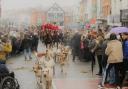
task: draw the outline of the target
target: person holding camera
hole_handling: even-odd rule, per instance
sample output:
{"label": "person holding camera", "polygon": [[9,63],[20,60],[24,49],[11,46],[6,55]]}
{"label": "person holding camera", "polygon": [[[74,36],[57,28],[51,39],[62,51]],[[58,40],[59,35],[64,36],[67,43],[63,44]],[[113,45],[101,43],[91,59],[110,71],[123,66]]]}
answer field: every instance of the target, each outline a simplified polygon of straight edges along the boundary
{"label": "person holding camera", "polygon": [[9,43],[9,40],[5,38],[4,38],[0,40],[0,64],[6,64],[6,55],[12,51],[12,46],[10,41]]}

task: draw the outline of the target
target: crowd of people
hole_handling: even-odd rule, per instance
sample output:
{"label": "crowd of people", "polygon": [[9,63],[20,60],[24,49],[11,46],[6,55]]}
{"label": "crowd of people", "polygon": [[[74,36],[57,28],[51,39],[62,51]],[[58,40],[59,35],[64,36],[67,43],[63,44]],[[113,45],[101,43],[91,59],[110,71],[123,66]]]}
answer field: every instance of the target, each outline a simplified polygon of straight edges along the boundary
{"label": "crowd of people", "polygon": [[7,55],[12,56],[22,52],[24,53],[25,60],[31,60],[32,58],[31,54],[33,50],[34,51],[38,51],[37,49],[39,41],[39,38],[46,46],[46,48],[56,46],[58,49],[58,44],[61,44],[68,45],[71,47],[72,51],[72,59],[74,63],[77,57],[81,62],[87,62],[91,61],[93,67],[96,63],[96,60],[98,63],[99,70],[97,74],[97,75],[102,76],[102,79],[100,83],[99,82],[100,87],[102,87],[106,85],[104,84],[108,84],[111,86],[120,86],[120,88],[123,84],[124,79],[127,77],[126,73],[128,70],[128,33],[121,33],[119,38],[116,34],[112,33],[108,37],[107,31],[108,30],[104,31],[100,29],[97,31],[75,31],[77,32],[71,31],[61,31],[63,30],[55,31],[48,30],[44,31],[40,31],[36,29],[32,30],[30,30],[26,29],[26,30],[22,32],[18,31],[7,32],[9,34],[1,33],[0,38],[0,64],[5,64],[6,62]]}
{"label": "crowd of people", "polygon": [[[1,56],[0,60],[2,61],[8,58],[9,57],[16,56],[17,54],[24,53],[25,59],[26,60],[32,59],[31,52],[33,51],[37,51],[38,44],[39,38],[38,34],[38,30],[35,30],[37,29],[30,31],[32,30],[26,30],[26,29],[23,31],[13,30],[5,33],[4,31],[0,33],[2,34],[0,35],[1,45],[1,50],[0,55],[5,55],[3,56],[5,57]],[[9,45],[7,46],[9,51],[6,52],[7,48],[5,50],[4,47],[5,45],[6,47],[5,43],[6,43]]]}
{"label": "crowd of people", "polygon": [[0,32],[1,47],[4,45],[1,45],[5,42],[3,41],[7,41],[9,43],[10,47],[10,51],[7,53],[6,51],[6,55],[5,58],[0,58],[3,59],[7,59],[9,57],[14,56],[21,53],[24,53],[25,60],[29,60],[32,59],[32,55],[31,55],[33,51],[36,51],[36,53],[38,48],[39,38],[42,42],[42,43],[46,45],[46,48],[50,47],[49,46],[53,47],[54,46],[58,47],[58,44],[63,44],[67,45],[69,42],[70,35],[69,32],[65,31],[65,32],[60,30],[54,31],[48,29],[44,31],[42,30],[36,29],[37,28],[33,29],[16,30],[15,28],[15,30],[1,31]]}
{"label": "crowd of people", "polygon": [[42,43],[43,41],[46,46],[47,49],[48,46],[52,46],[52,48],[55,44],[56,45],[58,49],[58,44],[63,44],[67,45],[69,41],[68,41],[70,38],[70,33],[68,32],[64,32],[60,30],[56,31],[50,30],[48,29],[44,31],[43,30],[41,35]]}
{"label": "crowd of people", "polygon": [[114,33],[108,34],[111,32],[104,31],[100,29],[96,32],[94,31],[88,33],[86,32],[84,33],[76,32],[71,41],[72,52],[73,56],[73,61],[75,61],[77,56],[80,61],[91,61],[93,67],[96,63],[97,60],[99,66],[99,70],[97,74],[95,75],[98,75],[102,77],[102,79],[100,83],[99,82],[99,87],[102,88],[107,85],[110,87],[114,87],[117,86],[122,87],[124,84],[123,80],[128,80],[127,74],[126,74],[128,70],[128,33],[121,33],[120,36],[116,36],[118,35]]}

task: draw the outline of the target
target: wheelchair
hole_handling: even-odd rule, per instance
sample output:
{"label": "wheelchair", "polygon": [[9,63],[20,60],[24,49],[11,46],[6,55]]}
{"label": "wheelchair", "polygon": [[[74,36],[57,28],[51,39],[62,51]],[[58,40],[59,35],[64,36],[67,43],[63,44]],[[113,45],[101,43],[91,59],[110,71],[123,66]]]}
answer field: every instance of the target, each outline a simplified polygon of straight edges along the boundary
{"label": "wheelchair", "polygon": [[19,83],[18,82],[16,78],[15,77],[14,72],[7,72],[5,73],[0,73],[0,89],[20,89]]}
{"label": "wheelchair", "polygon": [[12,72],[8,74],[0,74],[0,89],[20,89],[20,87],[18,82],[14,75],[14,72]]}

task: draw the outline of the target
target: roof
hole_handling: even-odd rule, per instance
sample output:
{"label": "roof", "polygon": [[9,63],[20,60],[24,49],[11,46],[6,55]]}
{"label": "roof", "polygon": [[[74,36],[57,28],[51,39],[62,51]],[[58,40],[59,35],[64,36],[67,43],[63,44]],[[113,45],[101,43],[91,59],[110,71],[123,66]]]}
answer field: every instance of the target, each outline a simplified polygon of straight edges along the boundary
{"label": "roof", "polygon": [[51,10],[51,9],[56,7],[60,9],[61,11],[66,12],[56,3],[54,3],[53,6],[48,9],[47,12]]}

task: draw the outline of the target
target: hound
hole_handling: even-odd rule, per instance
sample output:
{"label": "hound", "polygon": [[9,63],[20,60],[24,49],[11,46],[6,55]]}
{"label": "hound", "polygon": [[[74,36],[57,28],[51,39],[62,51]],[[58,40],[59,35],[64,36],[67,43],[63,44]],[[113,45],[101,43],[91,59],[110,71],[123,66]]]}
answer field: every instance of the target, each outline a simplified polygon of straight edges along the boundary
{"label": "hound", "polygon": [[43,72],[43,80],[42,85],[43,89],[51,89],[52,87],[52,82],[53,76],[51,68],[44,68],[42,72]]}
{"label": "hound", "polygon": [[43,83],[42,82],[42,68],[40,64],[36,63],[35,64],[33,68],[34,73],[35,71],[35,75],[37,80],[37,84]]}
{"label": "hound", "polygon": [[[39,80],[41,85],[42,85],[43,89],[51,89],[53,76],[54,70],[53,72],[54,68],[54,64],[55,65],[54,61],[51,56],[48,50],[47,49],[44,57],[43,55],[41,58],[41,54],[42,56],[41,52],[40,54],[36,54],[38,58],[39,56],[40,58],[39,57],[38,61],[34,67],[33,69],[35,73],[37,78],[38,78],[38,82]],[[44,55],[44,52],[43,54]]]}
{"label": "hound", "polygon": [[58,60],[61,68],[61,72],[67,74],[66,67],[68,63],[69,65],[69,49],[64,47],[61,48],[61,53],[58,54],[59,57]]}

